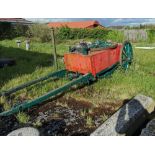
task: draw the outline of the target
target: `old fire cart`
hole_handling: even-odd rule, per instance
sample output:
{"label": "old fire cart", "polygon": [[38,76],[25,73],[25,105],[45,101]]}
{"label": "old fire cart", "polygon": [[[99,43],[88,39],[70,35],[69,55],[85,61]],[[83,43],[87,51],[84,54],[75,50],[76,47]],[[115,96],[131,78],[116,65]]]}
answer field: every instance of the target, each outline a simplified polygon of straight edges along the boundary
{"label": "old fire cart", "polygon": [[9,95],[27,87],[48,79],[63,78],[71,78],[70,82],[60,87],[45,94],[44,95],[32,100],[21,103],[18,103],[13,106],[10,110],[0,113],[0,116],[7,116],[32,107],[42,103],[48,99],[54,97],[59,94],[69,89],[74,85],[81,84],[88,84],[92,81],[97,81],[98,78],[105,77],[113,72],[118,66],[122,66],[125,70],[128,68],[132,61],[133,57],[133,52],[131,43],[127,41],[122,44],[101,41],[97,41],[93,43],[86,43],[82,42],[78,45],[71,48],[70,48],[69,52],[64,54],[64,59],[65,69],[54,72],[40,78],[21,85],[6,91],[1,92],[0,96],[9,96]]}

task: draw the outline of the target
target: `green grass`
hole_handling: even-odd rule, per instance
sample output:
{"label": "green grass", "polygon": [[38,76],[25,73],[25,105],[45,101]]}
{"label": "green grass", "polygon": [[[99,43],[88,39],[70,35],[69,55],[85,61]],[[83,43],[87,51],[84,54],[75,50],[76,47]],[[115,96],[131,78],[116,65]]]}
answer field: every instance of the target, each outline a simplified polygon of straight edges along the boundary
{"label": "green grass", "polygon": [[[66,93],[66,97],[71,96],[76,98],[76,99],[88,101],[92,103],[96,106],[108,102],[114,103],[126,99],[131,98],[136,95],[140,93],[151,97],[155,99],[155,50],[148,50],[134,49],[134,59],[133,63],[128,71],[124,71],[120,69],[114,72],[114,73],[111,77],[99,80],[92,85],[83,88],[79,90],[73,91]],[[17,64],[11,67],[7,67],[0,69],[0,90],[6,90],[13,87],[28,81],[42,76],[54,71],[55,69],[53,65],[52,46],[50,43],[42,43],[36,42],[32,40],[31,47],[31,51],[25,51],[25,45],[23,42],[21,48],[17,48],[15,40],[6,40],[0,41],[0,57],[8,57],[16,59]],[[18,92],[15,96],[13,102],[20,100],[31,99],[39,96],[43,94],[68,82],[69,81],[65,79],[53,82],[50,80],[31,87]],[[59,56],[59,69],[64,67],[62,59],[63,54],[68,51],[68,47],[79,41],[77,40],[70,40],[63,43],[57,45],[57,52]]]}

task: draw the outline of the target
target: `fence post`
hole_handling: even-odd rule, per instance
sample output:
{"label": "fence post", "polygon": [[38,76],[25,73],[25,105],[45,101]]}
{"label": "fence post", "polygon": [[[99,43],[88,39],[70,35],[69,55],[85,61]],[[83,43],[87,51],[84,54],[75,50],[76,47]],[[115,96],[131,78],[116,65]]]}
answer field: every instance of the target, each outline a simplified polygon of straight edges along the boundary
{"label": "fence post", "polygon": [[56,46],[55,41],[54,28],[52,28],[52,41],[54,53],[54,64],[56,69],[58,69],[57,57]]}

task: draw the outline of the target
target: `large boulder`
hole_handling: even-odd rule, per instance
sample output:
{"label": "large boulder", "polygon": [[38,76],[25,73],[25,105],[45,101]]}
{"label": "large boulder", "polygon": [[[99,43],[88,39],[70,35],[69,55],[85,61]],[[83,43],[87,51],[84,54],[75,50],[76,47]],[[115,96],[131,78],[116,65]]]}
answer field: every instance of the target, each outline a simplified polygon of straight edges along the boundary
{"label": "large boulder", "polygon": [[125,104],[115,113],[98,128],[90,135],[93,136],[115,136],[128,135],[132,135],[146,120],[149,114],[154,111],[155,103],[152,99],[152,98],[142,95],[138,95]]}

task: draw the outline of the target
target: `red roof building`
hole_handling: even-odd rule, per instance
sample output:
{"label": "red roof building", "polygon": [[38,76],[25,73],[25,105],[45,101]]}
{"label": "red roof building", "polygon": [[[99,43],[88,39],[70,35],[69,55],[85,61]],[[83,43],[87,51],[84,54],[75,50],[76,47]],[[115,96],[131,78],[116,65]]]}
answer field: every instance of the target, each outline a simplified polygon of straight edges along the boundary
{"label": "red roof building", "polygon": [[78,21],[76,22],[52,22],[48,23],[48,27],[53,28],[67,27],[72,28],[95,28],[96,27],[105,28],[105,27],[101,25],[98,21]]}

